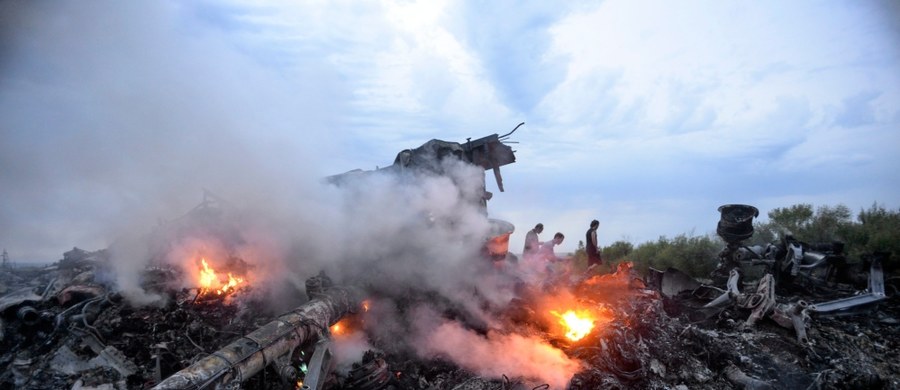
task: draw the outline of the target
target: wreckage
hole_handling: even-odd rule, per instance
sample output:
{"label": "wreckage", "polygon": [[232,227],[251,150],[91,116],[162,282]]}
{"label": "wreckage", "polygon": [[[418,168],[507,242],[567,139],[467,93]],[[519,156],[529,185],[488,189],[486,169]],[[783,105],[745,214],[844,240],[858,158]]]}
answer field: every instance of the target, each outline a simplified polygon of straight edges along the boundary
{"label": "wreckage", "polygon": [[[152,389],[160,390],[202,388],[216,388],[223,384],[235,383],[240,384],[274,362],[280,362],[278,371],[286,383],[291,384],[297,381],[298,373],[294,366],[299,358],[291,356],[302,346],[328,337],[327,329],[349,313],[358,311],[362,308],[363,294],[359,289],[332,287],[322,288],[322,280],[309,280],[307,284],[310,301],[294,310],[285,314],[167,378]],[[311,368],[301,389],[320,388],[326,378],[318,376],[329,372],[330,352],[326,347],[313,354]]]}
{"label": "wreckage", "polygon": [[[844,244],[838,241],[827,243],[805,243],[788,234],[784,234],[780,242],[763,245],[748,246],[742,245],[742,241],[752,236],[753,230],[752,219],[758,215],[758,211],[755,207],[746,205],[724,205],[719,208],[721,216],[716,233],[726,241],[726,246],[718,256],[720,261],[717,271],[731,267],[731,274],[728,281],[728,296],[734,297],[742,295],[737,290],[739,264],[764,267],[765,277],[759,282],[761,290],[767,290],[762,295],[766,297],[774,296],[776,284],[787,286],[799,284],[822,284],[841,281],[850,283],[853,275],[849,275],[849,267],[843,254]],[[863,262],[869,264],[868,283],[865,293],[832,301],[810,304],[800,301],[791,311],[807,311],[818,314],[837,314],[849,312],[861,307],[866,307],[886,299],[882,262],[887,253],[876,253],[865,257]],[[762,306],[770,305],[766,298]]]}
{"label": "wreckage", "polygon": [[[417,180],[423,175],[446,176],[447,161],[457,161],[492,172],[498,189],[504,193],[504,186],[500,167],[516,162],[514,150],[507,144],[509,137],[525,123],[521,122],[509,132],[502,135],[494,134],[473,140],[470,138],[461,143],[433,139],[416,148],[404,150],[398,153],[392,165],[369,171],[358,169],[341,174],[327,177],[325,181],[340,186],[351,184],[371,175],[391,175],[411,181]],[[489,219],[491,226],[490,236],[484,238],[485,243],[483,250],[485,255],[496,261],[518,261],[508,250],[508,239],[515,229],[513,224],[507,221],[496,219]],[[477,207],[487,216],[487,203],[494,195],[486,190],[482,177],[482,185],[475,191],[471,191],[477,195],[464,200]]]}
{"label": "wreckage", "polygon": [[[789,240],[764,246],[746,246],[741,243],[752,235],[752,218],[759,213],[749,205],[723,205],[719,231],[727,245],[718,258],[728,273],[727,282],[702,282],[673,269],[640,276],[627,261],[610,274],[585,273],[562,266],[535,285],[516,280],[510,303],[494,309],[491,326],[466,317],[449,305],[443,314],[464,325],[471,340],[517,340],[488,356],[495,361],[515,360],[502,371],[490,371],[473,364],[479,349],[472,345],[471,355],[451,360],[445,352],[423,357],[396,346],[405,340],[384,337],[370,331],[375,319],[369,309],[380,292],[363,285],[337,285],[323,274],[306,280],[306,301],[281,314],[266,312],[254,290],[252,268],[239,259],[199,258],[185,264],[182,271],[157,265],[143,271],[142,287],[167,297],[164,305],[132,307],[109,281],[109,253],[74,249],[50,267],[0,269],[0,388],[139,389],[451,389],[455,390],[563,388],[576,389],[618,388],[633,389],[900,388],[899,304],[886,294],[884,274],[877,257],[870,258],[867,290],[855,289],[858,277],[840,273],[849,270],[838,245],[822,246]],[[348,368],[336,368],[337,347],[351,332],[363,335],[373,346]],[[215,220],[221,201],[206,193],[202,205],[177,221],[179,234],[194,229],[191,219]],[[524,349],[533,347],[574,365],[546,365],[515,371]],[[418,303],[438,307],[441,298],[429,291],[405,290],[393,303],[400,312]],[[745,282],[742,267],[763,268],[762,278]],[[193,288],[174,288],[170,281],[184,277],[195,280]],[[496,135],[471,144],[490,151],[489,143],[502,139]],[[486,251],[490,257],[507,251],[502,244]],[[514,267],[496,270],[501,275],[516,277]],[[442,143],[433,142],[422,147],[440,152]],[[407,161],[415,161],[420,152],[409,151]],[[481,167],[504,165],[501,159]],[[218,234],[231,235],[229,229],[217,229]]]}
{"label": "wreckage", "polygon": [[[779,242],[762,245],[747,246],[742,243],[753,235],[753,218],[758,217],[758,210],[753,206],[737,204],[719,206],[721,216],[717,226],[717,233],[725,242],[725,246],[718,255],[719,265],[712,275],[713,280],[721,280],[722,270],[730,270],[724,289],[697,281],[675,269],[662,271],[652,269],[647,280],[666,297],[684,302],[693,300],[706,303],[692,307],[691,318],[696,321],[707,321],[726,315],[733,326],[740,330],[754,329],[766,317],[779,326],[794,330],[798,349],[811,361],[821,359],[816,350],[830,343],[820,338],[814,340],[809,335],[814,322],[829,323],[831,318],[877,313],[883,324],[896,324],[898,320],[879,310],[879,303],[888,300],[882,264],[888,254],[878,253],[865,256],[858,265],[869,265],[868,276],[863,278],[858,275],[860,267],[850,267],[843,253],[844,245],[838,241],[827,243],[805,243],[786,233]],[[874,364],[856,361],[859,377],[844,371],[838,383],[830,383],[834,378],[822,377],[835,368],[822,370],[808,387],[815,388],[843,387],[864,388],[895,388],[898,384],[896,379],[887,380],[873,368]],[[776,388],[771,383],[742,373],[736,374],[732,367],[727,374],[734,384],[747,388]],[[755,281],[744,282],[741,269],[762,267],[762,276]],[[825,290],[831,298],[845,290],[848,296],[819,302],[812,299],[822,296],[820,290]],[[852,290],[853,282],[861,279],[868,281],[863,291]],[[831,353],[840,348],[831,344]],[[841,285],[851,287],[840,290],[835,289]],[[889,333],[896,335],[896,329],[889,329]],[[897,307],[889,307],[893,315]],[[760,270],[750,270],[757,275]]]}

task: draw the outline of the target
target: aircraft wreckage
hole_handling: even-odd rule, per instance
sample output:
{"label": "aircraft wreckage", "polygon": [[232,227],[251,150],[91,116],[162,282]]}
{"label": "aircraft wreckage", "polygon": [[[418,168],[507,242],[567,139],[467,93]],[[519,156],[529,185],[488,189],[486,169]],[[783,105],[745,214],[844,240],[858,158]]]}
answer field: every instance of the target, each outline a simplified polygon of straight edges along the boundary
{"label": "aircraft wreckage", "polygon": [[[178,264],[156,263],[142,271],[140,283],[146,291],[165,296],[164,304],[134,306],[110,279],[110,252],[74,249],[50,267],[2,268],[0,279],[0,389],[468,389],[613,388],[638,389],[900,388],[899,306],[882,269],[883,253],[858,260],[865,267],[851,266],[840,243],[815,244],[789,236],[763,247],[742,245],[753,234],[752,221],[759,211],[748,205],[724,205],[717,231],[725,242],[718,271],[709,282],[698,281],[677,270],[653,270],[641,277],[627,261],[610,274],[585,274],[560,264],[534,282],[522,277],[517,264],[485,268],[484,274],[509,281],[510,300],[490,308],[490,322],[468,316],[463,308],[447,303],[440,293],[423,287],[402,289],[400,294],[347,280],[336,282],[323,273],[305,280],[305,302],[277,314],[262,309],[266,282],[254,279],[253,265],[238,257],[192,259]],[[430,356],[411,352],[397,335],[386,337],[374,330],[379,303],[388,298],[397,317],[416,305],[436,307],[455,325],[434,328],[442,336],[462,333],[473,346],[461,355],[438,348]],[[424,169],[441,174],[433,159],[455,158],[493,171],[502,191],[499,167],[515,161],[511,149],[496,135],[462,143],[436,141],[402,152],[388,170]],[[180,219],[165,237],[191,234],[194,221],[217,222],[227,206],[208,193],[202,204]],[[496,223],[475,263],[508,262],[506,243],[513,227]],[[339,367],[340,345],[353,337],[365,339],[370,348],[351,364]],[[539,365],[519,368],[535,349],[552,357]],[[370,173],[358,171],[327,179],[337,183]],[[763,270],[757,280],[746,280],[747,268]],[[220,226],[213,231],[220,237],[234,236],[228,227]],[[190,280],[193,288],[175,287],[173,280]],[[485,352],[496,369],[483,369]],[[484,192],[472,202],[484,202],[491,196]]]}

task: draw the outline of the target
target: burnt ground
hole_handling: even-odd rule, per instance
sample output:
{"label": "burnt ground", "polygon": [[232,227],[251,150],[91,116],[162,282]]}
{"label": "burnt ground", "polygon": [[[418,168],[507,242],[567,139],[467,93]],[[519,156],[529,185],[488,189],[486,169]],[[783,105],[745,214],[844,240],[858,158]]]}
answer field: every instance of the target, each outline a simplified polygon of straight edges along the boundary
{"label": "burnt ground", "polygon": [[[798,343],[795,332],[765,318],[751,328],[743,325],[750,311],[731,306],[716,312],[699,314],[697,307],[705,303],[686,293],[669,299],[639,283],[626,283],[627,294],[609,294],[610,279],[597,284],[574,285],[583,303],[601,305],[613,311],[613,319],[576,343],[553,335],[546,329],[529,323],[527,313],[534,309],[527,299],[518,301],[505,313],[510,331],[544,332],[545,339],[585,365],[570,381],[570,389],[618,388],[623,389],[699,389],[766,388],[793,389],[900,388],[900,365],[898,327],[900,304],[896,296],[849,316],[812,318],[808,331],[808,343]],[[0,389],[83,389],[146,388],[271,320],[279,313],[261,313],[253,299],[197,299],[196,290],[168,290],[167,306],[134,308],[124,303],[122,298],[99,283],[102,278],[87,264],[46,269],[0,271],[0,308],[3,334],[0,343]],[[329,388],[455,389],[522,389],[549,388],[538,379],[522,377],[483,378],[442,358],[423,359],[374,336],[369,342],[380,351],[366,356],[362,371],[382,375],[365,386],[344,375],[333,376]],[[271,366],[242,384],[245,389],[295,389],[296,383],[284,384]],[[798,293],[789,300],[823,301],[821,296]]]}

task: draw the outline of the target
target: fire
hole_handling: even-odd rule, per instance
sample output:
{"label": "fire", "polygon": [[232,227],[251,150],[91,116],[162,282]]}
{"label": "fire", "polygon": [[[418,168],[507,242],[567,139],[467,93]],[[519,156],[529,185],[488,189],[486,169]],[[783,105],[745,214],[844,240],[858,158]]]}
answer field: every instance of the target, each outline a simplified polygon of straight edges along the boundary
{"label": "fire", "polygon": [[595,325],[595,319],[586,311],[581,311],[577,312],[573,310],[569,310],[561,315],[555,311],[551,311],[552,314],[560,318],[559,323],[564,326],[567,338],[573,341],[577,341],[583,338],[592,331]]}
{"label": "fire", "polygon": [[330,331],[332,335],[340,335],[344,333],[345,329],[345,328],[342,323],[344,321],[339,321],[330,327]]}
{"label": "fire", "polygon": [[214,270],[210,268],[204,257],[201,261],[203,267],[200,272],[200,279],[199,281],[201,289],[208,290],[213,286],[213,283],[219,281]]}
{"label": "fire", "polygon": [[219,294],[223,294],[235,288],[243,282],[243,278],[235,278],[232,273],[228,273],[228,281],[225,286],[218,290]]}
{"label": "fire", "polygon": [[208,263],[205,258],[201,258],[201,267],[199,277],[199,286],[203,294],[213,291],[215,291],[217,295],[225,295],[236,289],[246,281],[241,277],[235,277],[230,271],[227,275],[227,281],[223,283],[218,274]]}

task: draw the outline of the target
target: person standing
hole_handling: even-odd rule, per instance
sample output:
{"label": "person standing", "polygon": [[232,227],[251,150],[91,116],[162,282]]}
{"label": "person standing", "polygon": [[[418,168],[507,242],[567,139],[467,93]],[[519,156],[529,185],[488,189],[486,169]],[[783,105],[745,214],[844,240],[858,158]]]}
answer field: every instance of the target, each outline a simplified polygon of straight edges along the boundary
{"label": "person standing", "polygon": [[586,244],[585,248],[588,258],[588,262],[587,264],[589,269],[595,266],[602,264],[602,260],[597,239],[597,230],[600,221],[596,220],[591,221],[589,229],[587,231],[585,240]]}
{"label": "person standing", "polygon": [[541,244],[538,236],[543,230],[543,223],[538,223],[535,227],[526,233],[524,249],[523,250],[523,257],[528,257],[536,253],[539,249]]}

